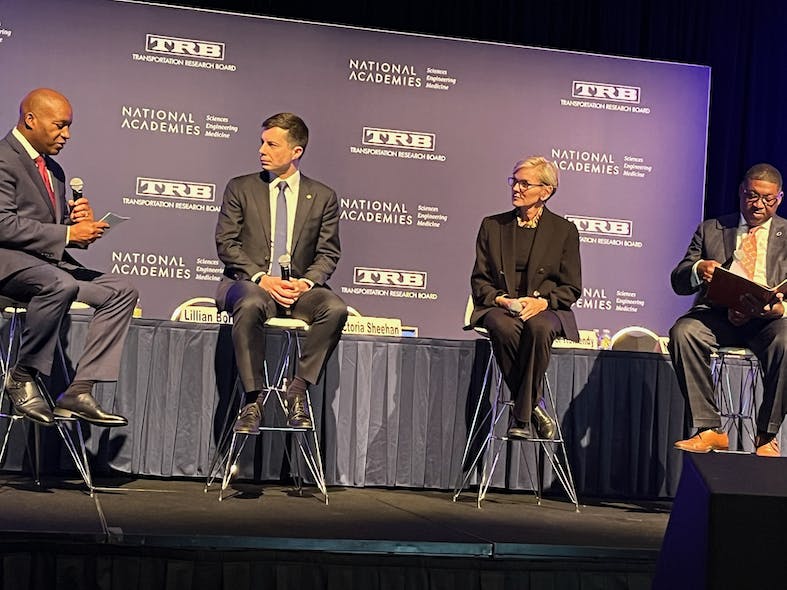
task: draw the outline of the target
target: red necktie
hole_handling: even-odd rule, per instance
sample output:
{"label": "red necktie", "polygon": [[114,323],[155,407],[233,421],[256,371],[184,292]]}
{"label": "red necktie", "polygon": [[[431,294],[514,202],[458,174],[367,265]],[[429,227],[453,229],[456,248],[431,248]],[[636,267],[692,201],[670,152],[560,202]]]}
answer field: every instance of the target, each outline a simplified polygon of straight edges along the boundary
{"label": "red necktie", "polygon": [[54,209],[56,210],[56,204],[54,191],[51,185],[49,175],[46,166],[44,158],[40,155],[33,159],[37,166],[43,181],[48,193],[50,200]]}
{"label": "red necktie", "polygon": [[751,228],[746,236],[742,239],[741,246],[742,257],[740,262],[749,279],[753,279],[754,275],[757,258],[757,240],[756,231],[760,229],[760,226],[756,226]]}

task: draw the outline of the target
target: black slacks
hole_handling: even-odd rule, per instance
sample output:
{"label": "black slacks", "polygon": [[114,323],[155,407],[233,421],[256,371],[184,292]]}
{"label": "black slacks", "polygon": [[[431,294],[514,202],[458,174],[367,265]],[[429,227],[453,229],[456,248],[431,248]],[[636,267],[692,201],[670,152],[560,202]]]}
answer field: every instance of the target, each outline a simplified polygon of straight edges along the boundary
{"label": "black slacks", "polygon": [[524,322],[517,317],[513,317],[501,308],[493,308],[482,317],[483,326],[488,330],[490,339],[497,361],[514,401],[513,415],[518,421],[529,424],[533,408],[540,402],[543,394],[543,381],[551,356],[551,345],[555,338],[562,334],[562,326],[556,314],[548,309],[540,313]]}
{"label": "black slacks", "polygon": [[[237,281],[227,290],[224,307],[233,317],[232,337],[238,370],[245,391],[259,391],[265,386],[264,374],[265,342],[264,324],[267,319],[282,314],[274,299],[263,289],[251,281]],[[310,383],[316,383],[328,358],[338,343],[347,317],[347,307],[338,295],[324,287],[315,287],[301,295],[291,309],[291,317],[302,320],[311,325],[305,337],[295,374]]]}

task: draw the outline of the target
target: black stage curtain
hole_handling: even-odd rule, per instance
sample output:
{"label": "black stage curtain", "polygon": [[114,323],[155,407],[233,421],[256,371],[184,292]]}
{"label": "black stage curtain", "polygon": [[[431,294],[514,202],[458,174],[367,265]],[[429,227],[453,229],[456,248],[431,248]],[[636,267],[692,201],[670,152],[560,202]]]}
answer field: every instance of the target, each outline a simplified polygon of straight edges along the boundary
{"label": "black stage curtain", "polygon": [[[461,0],[429,3],[413,0],[385,3],[360,0],[338,3],[295,3],[278,0],[167,0],[163,3],[418,33],[512,43],[522,45],[707,65],[713,67],[705,203],[706,218],[737,210],[737,186],[744,171],[752,164],[766,160],[787,174],[787,111],[784,107],[787,80],[783,74],[787,61],[787,43],[782,42],[787,19],[787,4],[782,0],[696,2],[681,0],[599,0],[593,3],[564,0],[528,3],[511,0]],[[494,114],[468,113],[468,117],[489,116],[490,140],[506,126],[494,121]],[[681,171],[674,169],[667,191],[681,191]],[[521,92],[537,91],[538,80],[528,80]],[[687,200],[699,199],[702,195],[686,195]]]}
{"label": "black stage curtain", "polygon": [[[399,338],[344,337],[328,364],[324,378],[311,391],[329,485],[453,489],[459,469],[468,429],[480,393],[479,386],[489,352],[488,342]],[[102,405],[130,417],[129,427],[116,429],[87,428],[87,444],[95,471],[115,470],[134,475],[198,478],[206,475],[226,415],[232,419],[238,405],[231,400],[235,381],[229,327],[141,319],[133,320],[127,341],[119,383],[98,385],[96,395]],[[567,443],[569,458],[580,497],[671,498],[676,491],[681,468],[680,455],[671,444],[684,435],[685,409],[668,356],[651,353],[555,349],[548,375]],[[274,481],[287,476],[283,434],[267,433],[246,446],[241,460],[239,477]],[[506,445],[492,483],[497,489],[532,490],[535,486],[534,444],[522,443]],[[87,329],[87,317],[73,316],[65,336],[68,357],[78,358]],[[26,452],[20,425],[10,440],[6,468],[19,468]],[[49,451],[45,468],[69,468],[68,455]],[[282,333],[270,332],[268,347],[275,358]],[[546,486],[559,495],[564,494],[547,466]],[[733,366],[733,388],[740,390],[742,366]],[[46,449],[58,449],[57,437],[47,429]],[[267,404],[267,420],[271,422],[276,404]],[[1,436],[8,421],[0,420]]]}

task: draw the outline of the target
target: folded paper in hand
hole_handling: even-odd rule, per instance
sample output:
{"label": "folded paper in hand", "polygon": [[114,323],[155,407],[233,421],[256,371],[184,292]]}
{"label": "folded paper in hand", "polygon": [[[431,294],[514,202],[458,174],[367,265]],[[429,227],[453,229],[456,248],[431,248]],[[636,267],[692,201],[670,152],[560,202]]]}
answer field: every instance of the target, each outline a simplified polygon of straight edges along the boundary
{"label": "folded paper in hand", "polygon": [[750,306],[744,303],[745,297],[748,294],[764,306],[775,302],[777,298],[777,293],[787,294],[787,278],[775,287],[766,287],[721,267],[716,267],[706,294],[707,299],[715,304],[733,309],[744,313],[748,313]]}
{"label": "folded paper in hand", "polygon": [[112,212],[108,212],[98,221],[103,221],[109,224],[110,228],[111,228],[131,218],[127,217],[121,216]]}

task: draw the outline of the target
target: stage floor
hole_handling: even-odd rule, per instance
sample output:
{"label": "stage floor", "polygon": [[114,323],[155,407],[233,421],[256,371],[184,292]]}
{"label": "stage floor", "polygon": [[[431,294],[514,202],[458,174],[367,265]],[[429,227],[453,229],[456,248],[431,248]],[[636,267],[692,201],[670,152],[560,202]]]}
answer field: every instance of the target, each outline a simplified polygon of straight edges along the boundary
{"label": "stage floor", "polygon": [[97,480],[94,484],[108,488],[90,497],[81,481],[46,477],[40,489],[27,477],[6,474],[0,475],[0,528],[3,541],[30,540],[189,549],[251,549],[369,554],[532,559],[639,561],[647,570],[654,567],[671,509],[671,502],[639,504],[586,500],[579,512],[564,497],[547,497],[539,507],[532,493],[491,492],[478,510],[475,494],[467,490],[455,504],[450,492],[422,490],[365,488],[329,488],[330,503],[325,505],[317,489],[306,487],[301,497],[290,486],[235,482],[220,503],[216,484],[205,494],[204,482],[192,480],[130,479]]}

